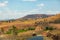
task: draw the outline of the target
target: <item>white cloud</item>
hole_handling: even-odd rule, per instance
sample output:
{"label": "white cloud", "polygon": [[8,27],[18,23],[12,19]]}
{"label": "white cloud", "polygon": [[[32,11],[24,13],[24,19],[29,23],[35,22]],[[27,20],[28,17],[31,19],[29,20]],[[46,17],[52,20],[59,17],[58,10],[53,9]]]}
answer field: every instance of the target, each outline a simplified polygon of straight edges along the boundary
{"label": "white cloud", "polygon": [[4,3],[0,3],[0,7],[3,7],[7,5]]}
{"label": "white cloud", "polygon": [[10,8],[6,7],[6,8],[3,9],[5,10],[1,10],[0,15],[0,20],[9,19],[14,19],[22,17],[26,15],[25,13],[28,11],[24,11],[12,10]]}
{"label": "white cloud", "polygon": [[5,2],[0,2],[0,7],[4,7],[7,6],[8,2],[9,1],[3,1]]}
{"label": "white cloud", "polygon": [[38,0],[21,0],[24,1],[30,1],[33,2]]}
{"label": "white cloud", "polygon": [[45,6],[45,4],[43,3],[41,3],[36,6],[41,7]]}
{"label": "white cloud", "polygon": [[46,5],[44,3],[42,3],[35,5],[39,8],[37,9],[41,9]]}

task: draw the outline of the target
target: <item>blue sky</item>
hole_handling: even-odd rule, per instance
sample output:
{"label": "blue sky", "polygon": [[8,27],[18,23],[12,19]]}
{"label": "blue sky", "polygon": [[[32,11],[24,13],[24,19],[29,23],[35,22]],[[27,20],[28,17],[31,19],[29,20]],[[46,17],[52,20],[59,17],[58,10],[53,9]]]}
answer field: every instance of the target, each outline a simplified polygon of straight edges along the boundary
{"label": "blue sky", "polygon": [[8,19],[12,19],[15,18],[13,19],[18,18],[23,17],[23,16],[31,14],[56,14],[60,13],[60,0],[0,0],[0,20]]}

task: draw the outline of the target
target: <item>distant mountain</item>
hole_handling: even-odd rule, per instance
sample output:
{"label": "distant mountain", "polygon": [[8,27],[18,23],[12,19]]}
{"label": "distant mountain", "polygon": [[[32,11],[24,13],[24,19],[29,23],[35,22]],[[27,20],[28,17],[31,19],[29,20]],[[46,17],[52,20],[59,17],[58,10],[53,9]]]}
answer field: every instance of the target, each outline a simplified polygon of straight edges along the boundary
{"label": "distant mountain", "polygon": [[21,19],[33,19],[42,18],[46,18],[54,15],[50,15],[42,14],[32,14],[30,15],[25,16]]}
{"label": "distant mountain", "polygon": [[53,15],[41,14],[29,14],[31,15],[27,15],[23,17],[15,19],[10,19],[0,20],[1,22],[8,21],[20,20],[27,19],[36,19],[41,18],[45,18],[53,16]]}

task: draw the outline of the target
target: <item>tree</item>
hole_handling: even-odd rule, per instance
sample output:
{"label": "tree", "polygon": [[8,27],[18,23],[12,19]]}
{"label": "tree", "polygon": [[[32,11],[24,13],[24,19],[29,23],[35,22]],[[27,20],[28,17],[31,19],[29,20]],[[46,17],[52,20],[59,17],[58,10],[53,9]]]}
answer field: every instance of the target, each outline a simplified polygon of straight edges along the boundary
{"label": "tree", "polygon": [[13,35],[17,35],[17,28],[14,26],[12,26],[12,31]]}
{"label": "tree", "polygon": [[33,27],[29,27],[28,30],[35,30],[35,28]]}
{"label": "tree", "polygon": [[45,30],[54,30],[54,28],[52,27],[45,27]]}

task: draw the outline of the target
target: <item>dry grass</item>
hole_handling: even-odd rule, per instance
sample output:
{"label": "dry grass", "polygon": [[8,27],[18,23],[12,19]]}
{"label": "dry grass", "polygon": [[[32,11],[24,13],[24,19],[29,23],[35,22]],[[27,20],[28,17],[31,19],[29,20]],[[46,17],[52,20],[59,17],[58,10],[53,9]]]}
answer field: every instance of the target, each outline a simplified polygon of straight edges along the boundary
{"label": "dry grass", "polygon": [[49,25],[57,29],[60,29],[60,24],[51,24]]}

